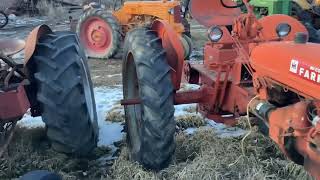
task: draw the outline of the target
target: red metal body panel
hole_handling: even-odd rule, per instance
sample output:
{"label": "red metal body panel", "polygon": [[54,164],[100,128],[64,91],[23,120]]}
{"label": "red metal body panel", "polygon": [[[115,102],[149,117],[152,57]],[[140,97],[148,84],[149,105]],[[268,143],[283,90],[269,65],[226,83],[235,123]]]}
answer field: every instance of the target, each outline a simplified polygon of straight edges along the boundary
{"label": "red metal body panel", "polygon": [[253,49],[251,55],[251,61],[252,67],[256,70],[255,77],[262,77],[271,79],[286,86],[290,89],[294,91],[299,91],[300,94],[317,99],[320,99],[320,94],[318,90],[320,89],[320,73],[319,58],[320,56],[319,45],[310,43],[306,44],[297,44],[293,42],[281,43],[283,42],[275,42],[269,43],[262,44]]}
{"label": "red metal body panel", "polygon": [[302,24],[296,19],[286,15],[279,15],[281,14],[278,15],[266,16],[262,18],[258,21],[261,27],[264,27],[260,30],[261,38],[261,39],[268,40],[273,40],[278,39],[278,36],[276,31],[276,27],[281,23],[286,23],[290,25],[292,29],[291,30],[292,33],[291,33],[282,40],[294,40],[297,31],[298,32],[308,33],[308,32],[305,26]]}
{"label": "red metal body panel", "polygon": [[18,118],[20,118],[26,113],[30,106],[27,96],[24,89],[23,85],[21,85],[15,90],[14,90],[6,92],[1,92],[0,95],[0,121],[9,121],[14,120]]}
{"label": "red metal body panel", "polygon": [[[228,35],[220,41],[227,42],[222,44],[208,42],[204,48],[204,64],[190,64],[190,69],[184,72],[198,72],[196,73],[185,75],[192,79],[203,87],[207,89],[204,100],[205,101],[199,102],[199,111],[206,117],[220,123],[233,124],[235,123],[235,118],[246,113],[246,106],[250,100],[254,95],[253,87],[246,87],[246,85],[252,81],[243,79],[241,73],[243,68],[242,64],[238,59],[238,53]],[[224,34],[230,33],[228,31]]]}

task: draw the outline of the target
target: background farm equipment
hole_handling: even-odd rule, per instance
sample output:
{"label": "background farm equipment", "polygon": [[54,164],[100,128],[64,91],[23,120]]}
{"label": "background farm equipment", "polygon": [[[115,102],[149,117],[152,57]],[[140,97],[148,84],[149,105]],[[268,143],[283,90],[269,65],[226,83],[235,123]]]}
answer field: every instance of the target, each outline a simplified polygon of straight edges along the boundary
{"label": "background farm equipment", "polygon": [[8,16],[2,11],[0,11],[0,29],[4,27],[8,24],[9,20]]}
{"label": "background farm equipment", "polygon": [[192,47],[190,37],[190,27],[187,21],[182,16],[181,9],[179,1],[171,1],[163,0],[161,1],[137,1],[125,2],[120,9],[113,11],[101,8],[87,8],[86,12],[81,16],[76,27],[76,31],[89,57],[107,59],[113,57],[117,52],[122,43],[122,40],[128,31],[137,27],[149,26],[153,22],[158,19],[166,20],[174,29],[178,33],[186,51],[186,58],[191,52]]}
{"label": "background farm equipment", "polygon": [[[126,36],[123,70],[123,85],[124,99],[121,103],[125,106],[127,138],[132,159],[139,162],[146,167],[157,170],[166,167],[173,157],[175,144],[174,140],[175,124],[173,116],[174,104],[198,103],[198,110],[205,117],[220,123],[234,125],[239,117],[246,115],[250,126],[254,121],[262,131],[278,144],[283,153],[296,163],[302,165],[315,177],[319,179],[320,160],[319,141],[320,136],[319,105],[320,66],[319,61],[318,44],[308,43],[308,32],[304,25],[297,20],[287,15],[273,15],[257,19],[253,11],[253,7],[245,0],[239,5],[230,0],[213,1],[209,0],[191,1],[191,12],[194,19],[208,28],[208,41],[204,47],[204,60],[200,63],[185,61],[183,57],[184,50],[173,28],[165,21],[156,21],[150,29],[137,29],[131,32]],[[185,92],[179,91],[183,73],[189,83],[201,85],[199,89]],[[243,7],[247,9],[247,14],[240,14]]]}
{"label": "background farm equipment", "polygon": [[320,39],[318,31],[320,27],[319,19],[320,11],[320,1],[296,0],[251,0],[250,3],[254,8],[254,12],[256,16],[260,18],[266,16],[276,14],[281,14],[290,15],[296,18],[302,22],[307,28],[309,32],[310,37],[310,41],[319,43]]}
{"label": "background farm equipment", "polygon": [[255,13],[257,17],[262,18],[260,17],[276,14],[281,14],[290,15],[291,13],[291,0],[251,0],[250,3],[254,8],[254,13]]}
{"label": "background farm equipment", "polygon": [[[32,116],[42,116],[42,119],[46,125],[47,136],[51,141],[52,148],[57,151],[69,154],[81,155],[85,155],[95,147],[97,142],[97,119],[91,81],[89,71],[86,62],[85,55],[80,48],[76,34],[69,32],[52,32],[48,26],[42,25],[33,30],[26,41],[26,47],[24,41],[18,40],[2,40],[0,43],[0,156],[4,151],[10,140],[15,126],[20,119],[26,114],[29,108]],[[11,56],[25,48],[25,56],[24,63],[17,63]]]}

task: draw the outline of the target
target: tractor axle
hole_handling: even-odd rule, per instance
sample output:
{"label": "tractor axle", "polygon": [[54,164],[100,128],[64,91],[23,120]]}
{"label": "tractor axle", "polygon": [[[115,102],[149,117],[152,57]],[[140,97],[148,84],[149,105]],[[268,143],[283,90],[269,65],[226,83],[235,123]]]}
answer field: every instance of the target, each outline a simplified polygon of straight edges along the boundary
{"label": "tractor axle", "polygon": [[[205,87],[198,90],[194,90],[181,92],[176,93],[174,97],[174,103],[175,105],[186,104],[200,103],[205,102],[206,97],[210,94],[208,94],[208,89],[209,88]],[[121,105],[135,105],[140,104],[142,103],[141,99],[137,98],[133,99],[127,99],[121,100]]]}

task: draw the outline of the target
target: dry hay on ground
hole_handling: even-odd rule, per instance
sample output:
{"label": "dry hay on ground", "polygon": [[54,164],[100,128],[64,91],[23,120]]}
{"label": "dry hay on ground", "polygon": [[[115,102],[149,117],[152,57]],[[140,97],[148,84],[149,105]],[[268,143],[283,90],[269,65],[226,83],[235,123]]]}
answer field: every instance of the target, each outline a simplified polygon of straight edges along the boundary
{"label": "dry hay on ground", "polygon": [[245,147],[246,153],[244,156],[241,151],[240,138],[233,138],[221,139],[216,136],[213,131],[202,130],[190,137],[184,134],[177,134],[177,150],[174,165],[157,173],[145,170],[137,164],[128,161],[128,154],[126,149],[122,151],[120,158],[116,160],[110,171],[110,178],[122,180],[131,179],[139,180],[154,179],[175,179],[188,180],[192,179],[196,180],[201,179],[244,179],[248,180],[269,179],[311,179],[300,165],[298,166],[287,160],[284,157],[268,138],[255,133],[245,141]]}
{"label": "dry hay on ground", "polygon": [[199,114],[184,114],[186,115],[181,115],[175,118],[176,119],[176,123],[180,130],[181,129],[194,128],[198,128],[207,124],[206,120]]}
{"label": "dry hay on ground", "polygon": [[302,168],[285,159],[276,146],[267,138],[258,133],[254,133],[244,142],[245,152],[243,156],[240,142],[242,138],[227,138],[221,139],[211,130],[205,129],[201,129],[193,135],[187,135],[183,133],[176,134],[177,147],[174,162],[170,167],[159,172],[154,172],[143,169],[141,166],[128,160],[128,152],[125,146],[123,147],[119,158],[111,166],[112,162],[103,160],[102,156],[111,154],[109,149],[98,148],[91,157],[81,159],[73,158],[55,152],[50,149],[46,139],[44,129],[37,129],[29,130],[20,128],[9,148],[8,154],[0,159],[0,179],[7,179],[16,178],[29,171],[39,169],[46,169],[60,174],[66,179],[114,179],[129,180],[134,179],[138,180],[161,179],[195,180],[202,179],[230,179],[234,180],[239,179],[259,180],[266,179],[311,179]]}
{"label": "dry hay on ground", "polygon": [[117,122],[125,122],[125,116],[123,106],[122,106],[119,104],[115,105],[114,105],[112,109],[109,111],[108,111],[105,119],[106,121]]}
{"label": "dry hay on ground", "polygon": [[29,171],[36,170],[47,170],[59,173],[65,179],[69,180],[84,179],[82,178],[95,179],[98,177],[107,177],[108,166],[105,164],[111,162],[103,162],[98,159],[104,156],[107,156],[111,154],[111,150],[107,148],[97,148],[90,157],[84,158],[69,157],[66,155],[58,153],[52,150],[45,135],[45,128],[30,129],[18,128],[17,127],[14,138],[10,145],[7,153],[5,153],[3,157],[0,157],[0,179],[9,179],[18,178]]}
{"label": "dry hay on ground", "polygon": [[67,8],[62,6],[62,4],[53,3],[53,2],[44,1],[40,1],[39,3],[38,1],[37,7],[39,11],[40,15],[48,16],[50,18],[54,20],[61,19],[67,19],[68,17],[68,16],[66,17],[68,11]]}

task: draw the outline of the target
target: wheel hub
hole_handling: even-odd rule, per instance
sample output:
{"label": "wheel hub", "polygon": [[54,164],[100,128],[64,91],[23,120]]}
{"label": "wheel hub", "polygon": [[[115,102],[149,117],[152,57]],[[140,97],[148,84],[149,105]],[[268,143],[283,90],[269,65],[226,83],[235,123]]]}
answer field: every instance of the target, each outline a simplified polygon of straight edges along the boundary
{"label": "wheel hub", "polygon": [[112,38],[112,30],[110,26],[102,19],[98,17],[93,17],[89,19],[88,19],[86,23],[84,23],[83,28],[82,37],[81,37],[83,41],[84,41],[87,48],[94,52],[102,52],[106,50],[111,46]]}

